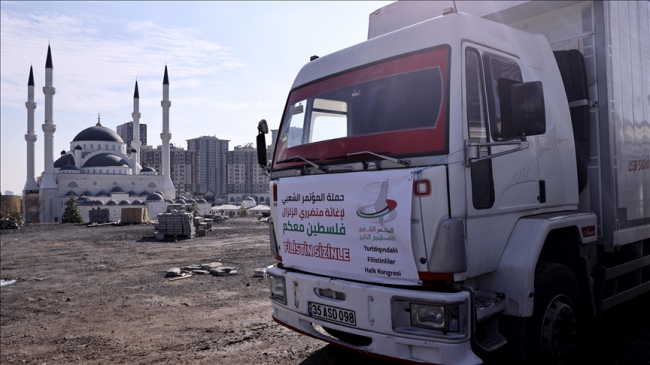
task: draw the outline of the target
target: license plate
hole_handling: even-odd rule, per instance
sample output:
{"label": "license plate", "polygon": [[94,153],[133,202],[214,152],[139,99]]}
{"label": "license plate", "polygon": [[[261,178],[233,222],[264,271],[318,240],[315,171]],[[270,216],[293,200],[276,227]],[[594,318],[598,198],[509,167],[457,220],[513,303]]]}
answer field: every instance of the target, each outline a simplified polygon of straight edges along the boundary
{"label": "license plate", "polygon": [[350,326],[356,326],[356,316],[354,311],[348,310],[343,309],[331,306],[317,303],[310,302],[308,303],[309,315],[312,317],[323,319],[328,321],[335,322]]}

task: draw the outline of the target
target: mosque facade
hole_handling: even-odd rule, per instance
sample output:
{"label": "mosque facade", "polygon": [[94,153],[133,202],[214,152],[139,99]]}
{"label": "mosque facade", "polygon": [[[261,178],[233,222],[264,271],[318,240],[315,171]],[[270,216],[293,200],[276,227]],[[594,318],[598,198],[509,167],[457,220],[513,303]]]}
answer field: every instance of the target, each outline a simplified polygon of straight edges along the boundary
{"label": "mosque facade", "polygon": [[55,162],[53,156],[53,139],[56,128],[53,119],[53,98],[55,91],[53,84],[53,65],[50,46],[48,46],[45,87],[43,89],[45,96],[45,120],[42,126],[44,134],[44,172],[40,177],[34,177],[34,145],[37,139],[34,129],[34,114],[35,110],[33,68],[30,69],[26,107],[28,111],[26,140],[27,144],[27,176],[23,194],[23,210],[26,222],[60,222],[65,208],[65,204],[70,197],[77,199],[83,214],[87,209],[103,205],[112,206],[112,211],[119,207],[148,206],[151,219],[166,209],[166,205],[175,198],[176,192],[169,173],[169,144],[171,137],[169,129],[169,109],[171,105],[169,98],[169,83],[166,65],[163,80],[163,96],[161,104],[163,111],[163,129],[161,136],[163,149],[161,172],[149,167],[143,167],[139,165],[141,143],[139,139],[139,92],[136,80],[132,111],[134,133],[130,148],[120,136],[112,130],[101,125],[99,117],[96,124],[79,132],[70,143],[69,150],[63,150]]}

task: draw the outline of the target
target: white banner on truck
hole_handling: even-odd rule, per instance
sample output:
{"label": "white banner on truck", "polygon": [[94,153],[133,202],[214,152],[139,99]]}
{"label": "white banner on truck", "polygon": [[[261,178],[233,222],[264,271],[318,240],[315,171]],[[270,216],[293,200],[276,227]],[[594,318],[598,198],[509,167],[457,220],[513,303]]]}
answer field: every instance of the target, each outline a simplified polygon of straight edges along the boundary
{"label": "white banner on truck", "polygon": [[415,285],[419,279],[411,246],[411,211],[413,183],[410,170],[386,170],[378,172],[308,176],[293,178],[283,178],[278,181],[277,222],[279,244],[283,266],[330,276],[369,282],[406,285]]}

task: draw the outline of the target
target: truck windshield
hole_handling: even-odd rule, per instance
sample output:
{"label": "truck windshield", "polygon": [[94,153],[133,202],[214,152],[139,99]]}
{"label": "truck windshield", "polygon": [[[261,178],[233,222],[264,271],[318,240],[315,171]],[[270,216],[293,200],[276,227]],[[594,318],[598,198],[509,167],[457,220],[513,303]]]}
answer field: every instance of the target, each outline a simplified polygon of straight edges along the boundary
{"label": "truck windshield", "polygon": [[[439,47],[414,54],[394,58],[339,74],[293,90],[285,110],[275,153],[275,163],[299,156],[313,161],[330,162],[348,153],[367,151],[400,157],[442,154],[447,152],[447,121],[446,108],[448,89],[447,71],[449,47]],[[290,166],[297,163],[283,163],[280,167]]]}

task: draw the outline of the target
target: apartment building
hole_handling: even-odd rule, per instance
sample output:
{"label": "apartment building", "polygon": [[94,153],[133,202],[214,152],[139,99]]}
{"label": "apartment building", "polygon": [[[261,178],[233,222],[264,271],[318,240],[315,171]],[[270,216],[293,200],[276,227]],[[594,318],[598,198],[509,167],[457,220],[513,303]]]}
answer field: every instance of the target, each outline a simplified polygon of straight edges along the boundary
{"label": "apartment building", "polygon": [[194,169],[193,173],[194,189],[194,195],[203,196],[207,199],[218,198],[225,198],[226,192],[226,153],[228,149],[229,140],[223,140],[213,136],[203,136],[196,138],[187,140],[187,150],[194,152]]}
{"label": "apartment building", "polygon": [[[194,188],[193,175],[194,167],[195,155],[194,151],[189,151],[179,147],[170,146],[170,177],[176,190],[176,195],[182,195],[187,197],[193,196]],[[141,149],[140,163],[143,167],[148,166],[154,168],[160,175],[162,163],[162,147],[143,146]]]}
{"label": "apartment building", "polygon": [[[116,132],[122,139],[127,145],[127,151],[131,151],[131,143],[133,139],[133,122],[124,123],[124,124],[116,126]],[[140,141],[142,146],[147,145],[147,125],[139,122],[140,136]]]}

